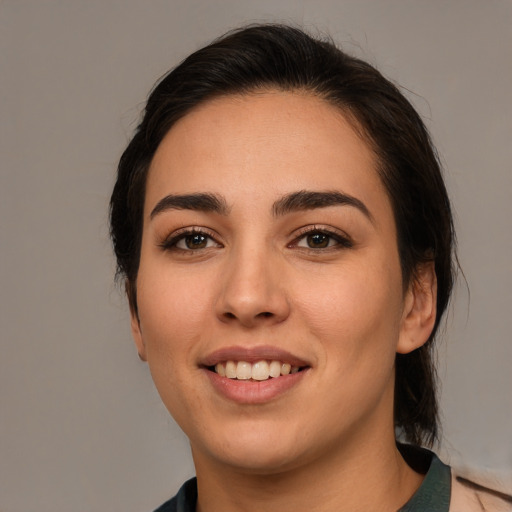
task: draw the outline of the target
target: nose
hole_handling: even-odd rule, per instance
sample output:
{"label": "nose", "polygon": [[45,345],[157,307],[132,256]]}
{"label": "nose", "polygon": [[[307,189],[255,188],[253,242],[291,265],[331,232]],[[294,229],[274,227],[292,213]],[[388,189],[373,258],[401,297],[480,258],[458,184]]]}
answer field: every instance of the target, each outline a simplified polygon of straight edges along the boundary
{"label": "nose", "polygon": [[244,327],[248,328],[260,325],[270,325],[279,323],[285,320],[290,314],[290,306],[285,290],[282,269],[279,263],[279,256],[272,256],[269,252],[258,248],[246,248],[233,253],[227,261],[220,278],[222,283],[216,306],[217,317],[223,322],[230,323],[238,323]]}

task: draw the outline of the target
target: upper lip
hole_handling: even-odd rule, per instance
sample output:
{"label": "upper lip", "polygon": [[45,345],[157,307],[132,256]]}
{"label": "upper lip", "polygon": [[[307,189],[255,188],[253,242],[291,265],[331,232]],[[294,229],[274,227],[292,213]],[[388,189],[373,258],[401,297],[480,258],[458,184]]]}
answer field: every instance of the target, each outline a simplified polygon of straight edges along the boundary
{"label": "upper lip", "polygon": [[218,363],[229,361],[244,361],[249,363],[253,363],[264,360],[270,361],[275,360],[295,366],[302,367],[309,366],[308,362],[294,355],[289,352],[274,346],[260,346],[252,347],[232,346],[219,349],[207,355],[200,363],[204,366],[214,366]]}

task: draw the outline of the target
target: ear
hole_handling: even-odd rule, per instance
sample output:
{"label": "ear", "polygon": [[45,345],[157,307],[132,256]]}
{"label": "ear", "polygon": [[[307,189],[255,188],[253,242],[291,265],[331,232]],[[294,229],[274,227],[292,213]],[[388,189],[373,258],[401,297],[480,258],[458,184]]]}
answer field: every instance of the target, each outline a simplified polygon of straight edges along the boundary
{"label": "ear", "polygon": [[131,327],[132,335],[134,339],[137,349],[139,357],[142,361],[147,361],[146,349],[142,334],[141,329],[140,321],[136,312],[131,308]]}
{"label": "ear", "polygon": [[403,354],[409,353],[423,345],[429,338],[435,325],[436,315],[437,293],[437,280],[433,261],[419,264],[413,275],[404,299],[404,306],[399,339],[397,346],[397,352]]}
{"label": "ear", "polygon": [[146,349],[142,334],[139,316],[137,307],[135,286],[126,280],[125,287],[129,302],[131,322],[131,330],[137,349],[139,357],[142,361],[147,361]]}

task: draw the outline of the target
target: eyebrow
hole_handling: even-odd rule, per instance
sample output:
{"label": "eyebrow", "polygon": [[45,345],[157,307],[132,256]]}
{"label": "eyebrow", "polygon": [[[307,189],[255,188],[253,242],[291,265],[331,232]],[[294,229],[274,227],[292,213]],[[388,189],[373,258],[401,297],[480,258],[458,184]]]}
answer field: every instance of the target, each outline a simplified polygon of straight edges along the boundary
{"label": "eyebrow", "polygon": [[[279,217],[293,212],[325,208],[332,206],[351,206],[356,208],[360,211],[373,223],[374,219],[366,205],[360,200],[350,195],[336,191],[311,191],[303,190],[283,196],[273,204],[272,211],[274,216]],[[191,194],[175,195],[171,194],[166,196],[159,201],[150,213],[150,219],[163,212],[170,210],[188,210],[217,213],[221,215],[228,215],[230,210],[223,196],[211,193],[195,193]]]}
{"label": "eyebrow", "polygon": [[336,191],[311,191],[303,190],[284,196],[273,204],[273,214],[276,216],[282,216],[292,212],[299,211],[330,207],[331,206],[345,205],[357,208],[360,211],[373,223],[374,219],[368,208],[362,201],[350,195]]}
{"label": "eyebrow", "polygon": [[150,219],[152,219],[158,214],[170,210],[190,210],[217,213],[221,215],[226,215],[230,212],[225,200],[222,196],[210,193],[192,193],[194,194],[175,195],[171,194],[166,196],[159,201],[150,213]]}

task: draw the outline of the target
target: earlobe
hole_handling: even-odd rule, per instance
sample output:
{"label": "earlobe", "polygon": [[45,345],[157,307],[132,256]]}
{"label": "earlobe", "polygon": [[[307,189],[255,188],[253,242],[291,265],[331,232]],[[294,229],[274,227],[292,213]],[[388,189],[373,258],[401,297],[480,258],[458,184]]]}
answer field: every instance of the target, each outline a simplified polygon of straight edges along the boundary
{"label": "earlobe", "polygon": [[138,320],[137,316],[132,313],[131,318],[131,327],[132,335],[134,339],[137,348],[138,354],[140,359],[145,362],[147,361],[146,350],[145,344],[143,338],[140,325],[140,321]]}
{"label": "earlobe", "polygon": [[140,321],[137,308],[135,288],[133,284],[126,280],[125,289],[128,297],[130,310],[131,322],[131,330],[137,349],[139,357],[142,361],[147,361],[146,349],[142,334],[141,329]]}
{"label": "earlobe", "polygon": [[134,339],[137,349],[139,357],[142,361],[147,361],[146,353],[146,349],[141,330],[140,321],[136,313],[131,309],[131,327],[132,335]]}
{"label": "earlobe", "polygon": [[399,338],[397,346],[397,352],[403,354],[409,353],[423,345],[429,338],[435,325],[436,317],[437,291],[437,280],[433,261],[429,261],[418,266],[415,272],[405,296],[404,301],[404,308]]}

